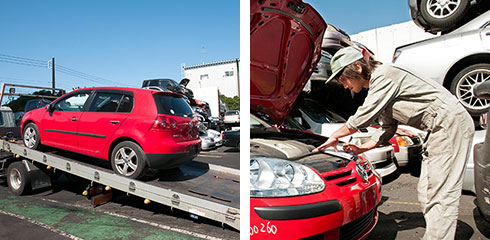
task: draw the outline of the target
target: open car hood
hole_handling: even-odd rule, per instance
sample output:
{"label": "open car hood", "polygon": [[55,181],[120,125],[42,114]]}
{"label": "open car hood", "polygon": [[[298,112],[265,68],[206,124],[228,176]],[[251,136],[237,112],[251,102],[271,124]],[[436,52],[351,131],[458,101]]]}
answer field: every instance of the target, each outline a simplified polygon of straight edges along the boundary
{"label": "open car hood", "polygon": [[251,110],[258,111],[269,115],[276,124],[281,124],[292,108],[296,100],[320,59],[322,40],[325,30],[326,24],[320,14],[309,5],[299,0],[286,0],[282,1],[264,0],[251,1],[251,17],[250,40],[251,45],[250,88],[250,95]]}

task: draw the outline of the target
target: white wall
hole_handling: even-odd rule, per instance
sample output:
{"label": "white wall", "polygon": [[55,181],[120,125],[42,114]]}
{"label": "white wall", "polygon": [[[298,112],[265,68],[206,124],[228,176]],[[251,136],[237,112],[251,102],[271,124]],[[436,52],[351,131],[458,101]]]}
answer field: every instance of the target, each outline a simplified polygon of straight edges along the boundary
{"label": "white wall", "polygon": [[[197,91],[195,90],[201,88],[216,87],[219,89],[220,93],[228,97],[239,96],[239,73],[236,61],[227,61],[223,63],[209,64],[205,64],[199,65],[192,67],[184,67],[184,77],[190,79],[190,83],[186,86],[195,92]],[[226,76],[225,72],[233,72],[233,76]],[[204,78],[200,77],[207,74],[208,77],[203,79]]]}
{"label": "white wall", "polygon": [[194,95],[194,99],[205,101],[209,104],[211,112],[211,116],[215,117],[219,117],[220,115],[220,111],[219,106],[220,108],[219,95],[219,91],[217,87],[206,87],[204,88],[200,88],[190,89],[192,90]]}
{"label": "white wall", "polygon": [[430,38],[436,37],[436,35],[425,32],[412,21],[411,21],[370,30],[351,35],[351,40],[359,42],[363,44],[371,50],[375,55],[377,60],[386,63],[390,63],[392,60],[393,54],[396,47],[419,41]]}

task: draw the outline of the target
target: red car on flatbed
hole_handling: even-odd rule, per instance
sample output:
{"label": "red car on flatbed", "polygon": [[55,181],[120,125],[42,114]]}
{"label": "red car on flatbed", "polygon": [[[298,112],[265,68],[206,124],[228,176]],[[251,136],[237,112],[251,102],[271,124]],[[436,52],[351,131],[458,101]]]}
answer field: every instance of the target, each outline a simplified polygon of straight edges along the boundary
{"label": "red car on flatbed", "polygon": [[24,115],[21,124],[25,147],[36,149],[44,145],[62,149],[111,161],[112,167],[115,173],[132,178],[141,178],[146,168],[166,169],[173,168],[193,159],[199,153],[201,141],[198,134],[197,121],[192,110],[181,94],[134,88],[106,87],[97,87],[76,90],[66,94],[43,108],[30,111]]}

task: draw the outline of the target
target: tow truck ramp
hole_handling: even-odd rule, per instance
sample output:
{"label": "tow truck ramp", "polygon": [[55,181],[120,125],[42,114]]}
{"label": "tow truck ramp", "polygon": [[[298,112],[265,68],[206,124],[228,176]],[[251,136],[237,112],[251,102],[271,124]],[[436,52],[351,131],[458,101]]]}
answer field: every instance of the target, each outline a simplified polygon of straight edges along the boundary
{"label": "tow truck ramp", "polygon": [[239,186],[239,170],[196,162],[182,166],[170,176],[163,176],[146,182],[132,179],[117,175],[109,169],[92,165],[83,161],[65,157],[52,153],[29,149],[18,142],[12,142],[0,139],[1,150],[12,153],[16,158],[39,163],[68,173],[98,184],[104,185],[139,197],[190,213],[191,216],[211,219],[240,231]]}

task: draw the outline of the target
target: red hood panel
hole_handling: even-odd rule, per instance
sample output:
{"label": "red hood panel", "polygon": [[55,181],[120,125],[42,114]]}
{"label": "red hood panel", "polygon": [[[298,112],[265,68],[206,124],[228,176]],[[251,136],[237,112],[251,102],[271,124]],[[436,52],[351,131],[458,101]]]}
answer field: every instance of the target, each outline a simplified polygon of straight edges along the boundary
{"label": "red hood panel", "polygon": [[295,0],[284,1],[270,0],[257,1],[251,1],[251,62],[250,71],[251,81],[250,85],[251,97],[251,110],[258,111],[268,114],[277,124],[281,124],[289,113],[304,85],[311,75],[320,57],[322,39],[326,28],[326,24],[320,15],[308,4]]}

